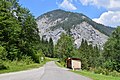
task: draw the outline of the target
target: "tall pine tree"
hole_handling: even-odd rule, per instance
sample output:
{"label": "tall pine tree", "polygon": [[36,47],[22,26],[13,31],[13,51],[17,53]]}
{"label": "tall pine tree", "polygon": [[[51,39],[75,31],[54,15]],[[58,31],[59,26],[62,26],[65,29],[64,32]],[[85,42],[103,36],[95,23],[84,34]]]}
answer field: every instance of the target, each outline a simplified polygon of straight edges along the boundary
{"label": "tall pine tree", "polygon": [[104,54],[103,55],[105,59],[105,66],[107,69],[120,71],[120,27],[116,27],[118,28],[113,32],[111,36],[105,44],[104,49]]}

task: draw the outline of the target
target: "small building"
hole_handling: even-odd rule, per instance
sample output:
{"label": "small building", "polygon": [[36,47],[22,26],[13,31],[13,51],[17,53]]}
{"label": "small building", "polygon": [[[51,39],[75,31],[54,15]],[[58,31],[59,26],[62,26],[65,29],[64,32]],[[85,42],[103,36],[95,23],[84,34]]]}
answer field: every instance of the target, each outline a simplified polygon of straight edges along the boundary
{"label": "small building", "polygon": [[69,58],[65,61],[67,62],[67,68],[78,70],[81,69],[81,60],[78,58]]}

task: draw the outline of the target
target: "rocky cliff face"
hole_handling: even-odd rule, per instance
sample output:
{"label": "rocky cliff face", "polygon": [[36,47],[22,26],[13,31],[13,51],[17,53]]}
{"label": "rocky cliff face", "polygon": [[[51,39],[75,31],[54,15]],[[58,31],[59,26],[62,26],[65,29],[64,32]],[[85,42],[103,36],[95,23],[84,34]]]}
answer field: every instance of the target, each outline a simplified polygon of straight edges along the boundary
{"label": "rocky cliff face", "polygon": [[[78,48],[80,46],[82,39],[84,39],[88,41],[90,45],[91,44],[96,45],[96,44],[101,46],[101,48],[106,41],[107,41],[108,37],[108,36],[104,34],[105,32],[101,30],[101,32],[99,28],[98,29],[96,28],[97,26],[102,28],[102,27],[109,31],[109,32],[113,30],[112,29],[96,23],[94,22],[84,15],[76,13],[68,12],[61,10],[54,10],[56,11],[52,11],[44,14],[37,18],[37,22],[39,30],[40,33],[39,33],[41,37],[42,37],[49,40],[50,36],[53,40],[55,45],[57,42],[57,41],[60,37],[61,33],[65,33],[70,35],[74,38],[74,42]],[[90,22],[91,21],[93,22]]]}

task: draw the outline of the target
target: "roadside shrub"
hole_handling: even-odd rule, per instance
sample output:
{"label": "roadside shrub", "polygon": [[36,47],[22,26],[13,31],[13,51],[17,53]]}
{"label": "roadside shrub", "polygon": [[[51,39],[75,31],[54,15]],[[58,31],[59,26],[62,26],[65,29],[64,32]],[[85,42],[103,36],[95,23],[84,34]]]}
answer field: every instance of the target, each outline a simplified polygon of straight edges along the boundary
{"label": "roadside shrub", "polygon": [[33,61],[30,56],[24,55],[26,56],[22,56],[21,62],[22,62],[27,65],[31,64],[32,62],[33,64]]}
{"label": "roadside shrub", "polygon": [[95,69],[95,68],[90,67],[89,70],[89,71],[94,73]]}
{"label": "roadside shrub", "polygon": [[120,73],[115,70],[113,71],[107,70],[109,69],[104,69],[100,67],[96,68],[90,68],[90,71],[98,74],[109,75],[116,77],[120,77]]}
{"label": "roadside shrub", "polygon": [[100,74],[108,75],[110,71],[106,69],[104,69],[100,67],[96,68],[94,70],[95,73]]}
{"label": "roadside shrub", "polygon": [[61,61],[60,62],[60,63],[62,66],[67,67],[65,62]]}
{"label": "roadside shrub", "polygon": [[0,59],[5,60],[7,55],[6,49],[4,47],[0,46]]}
{"label": "roadside shrub", "polygon": [[3,70],[8,68],[4,65],[2,60],[0,60],[0,70]]}
{"label": "roadside shrub", "polygon": [[107,75],[109,75],[110,71],[107,69],[103,69],[102,72],[102,74]]}
{"label": "roadside shrub", "polygon": [[100,67],[96,68],[94,70],[95,73],[100,74],[102,73],[103,75],[103,71],[101,70],[104,70]]}
{"label": "roadside shrub", "polygon": [[115,70],[119,72],[120,72],[120,66],[119,62],[117,62],[110,60],[106,60],[103,64],[103,68],[105,68],[111,71],[111,72]]}
{"label": "roadside shrub", "polygon": [[36,53],[38,54],[35,54],[35,61],[36,63],[40,63],[44,61],[44,56],[42,50],[40,50]]}
{"label": "roadside shrub", "polygon": [[120,73],[114,70],[115,71],[110,72],[109,75],[116,77],[120,77]]}
{"label": "roadside shrub", "polygon": [[0,63],[0,70],[3,70],[8,68],[4,65],[5,64]]}

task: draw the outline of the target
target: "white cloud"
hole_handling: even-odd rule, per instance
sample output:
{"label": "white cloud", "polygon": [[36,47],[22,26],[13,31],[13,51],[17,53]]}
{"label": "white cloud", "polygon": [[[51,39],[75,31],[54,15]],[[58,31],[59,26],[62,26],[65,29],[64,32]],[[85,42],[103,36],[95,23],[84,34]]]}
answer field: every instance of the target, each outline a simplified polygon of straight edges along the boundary
{"label": "white cloud", "polygon": [[76,10],[77,9],[74,5],[73,3],[72,5],[73,0],[63,0],[63,2],[59,4],[58,4],[60,8],[63,8],[69,10]]}
{"label": "white cloud", "polygon": [[95,22],[103,24],[107,26],[115,27],[120,25],[120,0],[79,0],[82,4],[86,6],[89,5],[93,5],[98,7],[98,8],[102,7],[106,9],[108,12],[101,13],[103,14],[98,18],[93,19]]}
{"label": "white cloud", "polygon": [[105,12],[99,17],[101,18],[96,18],[92,20],[95,21],[95,22],[103,24],[108,26],[115,27],[120,26],[120,11],[107,11],[109,12]]}
{"label": "white cloud", "polygon": [[80,0],[80,1],[83,5],[87,5],[91,3],[93,1],[91,0]]}
{"label": "white cloud", "polygon": [[108,11],[103,13],[102,14],[99,18],[92,19],[95,21],[95,22],[103,24],[107,26],[116,27],[116,26],[120,26],[120,0],[62,0],[62,2],[58,4],[60,8],[63,8],[69,10],[76,10],[77,9],[76,6],[72,3],[75,2],[81,2],[84,6],[91,5],[95,6],[99,8],[101,7],[106,9]]}
{"label": "white cloud", "polygon": [[108,10],[120,10],[120,0],[80,0],[80,2],[84,5],[94,5],[98,7],[103,7],[107,9]]}

